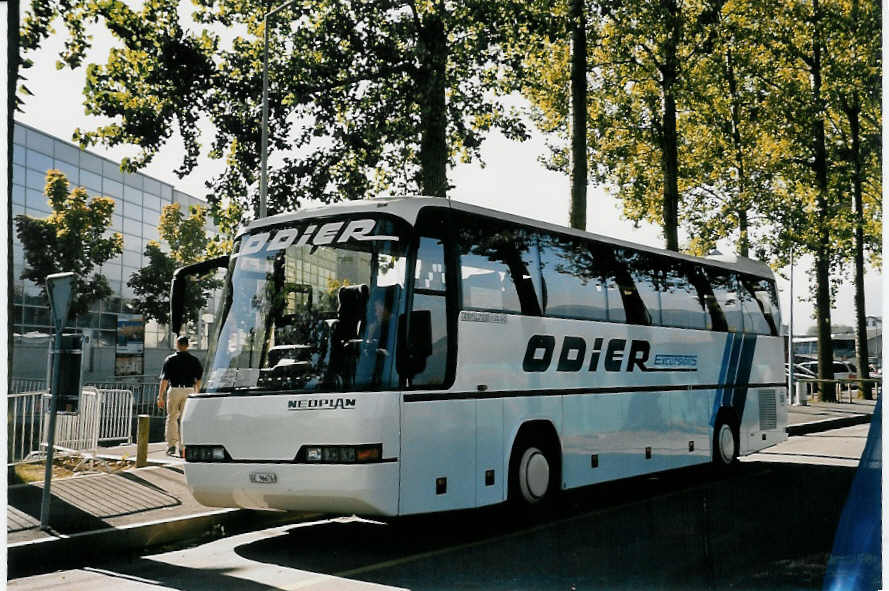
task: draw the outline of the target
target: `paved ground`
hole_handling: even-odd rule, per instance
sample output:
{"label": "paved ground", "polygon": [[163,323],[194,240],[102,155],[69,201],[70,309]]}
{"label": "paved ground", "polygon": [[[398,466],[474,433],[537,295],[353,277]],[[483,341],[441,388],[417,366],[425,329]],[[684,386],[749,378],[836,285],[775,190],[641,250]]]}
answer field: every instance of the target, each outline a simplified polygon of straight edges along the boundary
{"label": "paved ground", "polygon": [[[184,479],[183,460],[165,455],[165,444],[159,443],[149,445],[149,459],[155,466],[112,474],[97,474],[53,481],[52,529],[46,533],[38,528],[42,485],[20,485],[9,487],[7,534],[9,569],[10,577],[46,569],[42,558],[51,547],[56,556],[68,556],[72,561],[85,556],[116,552],[143,552],[146,547],[178,543],[188,539],[217,534],[226,528],[228,532],[303,520],[306,516],[202,507],[191,497]],[[850,424],[867,422],[875,406],[871,400],[836,404],[813,403],[805,407],[790,407],[789,424],[801,432],[821,432]],[[810,443],[792,436],[780,451],[774,448],[762,454],[769,461],[810,462],[814,452],[801,453],[802,449],[812,449]],[[831,443],[829,434],[806,436],[821,438],[816,455],[839,466],[855,466],[858,461],[854,451],[839,449]],[[102,449],[102,453],[109,456],[135,458],[135,446]]]}
{"label": "paved ground", "polygon": [[[314,521],[247,532],[172,550],[150,552],[130,558],[93,562],[90,566],[11,580],[10,590],[64,589],[68,591],[105,589],[143,591],[160,589],[219,590],[311,589],[316,590],[412,589],[426,591],[462,589],[508,590],[521,589],[621,589],[795,591],[820,589],[832,540],[855,469],[822,458],[827,450],[839,447],[849,459],[859,454],[869,426],[861,425],[799,438],[810,458],[806,465],[776,462],[752,455],[733,473],[717,477],[710,469],[695,469],[621,481],[567,493],[553,513],[540,520],[529,520],[498,508],[410,518],[392,525],[354,518]],[[774,449],[792,456],[791,439]]]}

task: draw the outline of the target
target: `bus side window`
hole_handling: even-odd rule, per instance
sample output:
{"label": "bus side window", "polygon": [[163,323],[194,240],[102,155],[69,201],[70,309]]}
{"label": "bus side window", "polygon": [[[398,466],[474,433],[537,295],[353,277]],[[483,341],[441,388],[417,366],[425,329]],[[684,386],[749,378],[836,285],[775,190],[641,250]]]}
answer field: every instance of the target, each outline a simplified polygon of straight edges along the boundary
{"label": "bus side window", "polygon": [[425,369],[411,378],[412,387],[441,385],[445,383],[448,353],[448,321],[446,307],[446,286],[444,249],[440,239],[421,236],[418,248],[414,277],[413,310],[429,310],[431,314],[432,342],[432,353],[426,361]]}
{"label": "bus side window", "polygon": [[[729,271],[713,267],[706,268],[710,284],[716,303],[723,314],[728,332],[741,332],[743,328],[742,321],[742,315],[738,298],[738,282],[735,274]],[[715,326],[713,330],[719,330]]]}
{"label": "bus side window", "polygon": [[664,326],[698,329],[709,329],[706,299],[699,296],[698,291],[693,285],[691,279],[694,270],[692,266],[684,261],[672,260],[664,258],[663,262],[665,274],[663,288],[661,294],[661,306],[662,322]]}
{"label": "bus side window", "polygon": [[775,321],[775,313],[778,304],[773,304],[769,288],[771,284],[768,280],[741,275],[741,287],[739,291],[744,317],[745,332],[751,332],[759,334],[778,335],[778,325]]}
{"label": "bus side window", "polygon": [[537,238],[534,232],[522,228],[499,224],[494,220],[471,218],[467,217],[456,218],[462,285],[462,302],[463,308],[537,315],[541,314],[539,260],[537,250]]}
{"label": "bus side window", "polygon": [[544,287],[544,313],[548,316],[589,320],[608,320],[607,284],[600,263],[593,252],[586,243],[561,236],[541,233],[539,243],[542,283]]}

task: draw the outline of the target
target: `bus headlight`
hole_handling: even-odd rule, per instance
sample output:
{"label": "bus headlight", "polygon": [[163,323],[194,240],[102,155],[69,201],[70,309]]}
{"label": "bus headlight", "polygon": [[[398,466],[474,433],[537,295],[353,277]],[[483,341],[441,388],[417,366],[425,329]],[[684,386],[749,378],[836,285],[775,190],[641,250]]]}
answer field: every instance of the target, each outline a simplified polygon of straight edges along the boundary
{"label": "bus headlight", "polygon": [[230,457],[224,447],[219,445],[185,445],[185,458],[187,462],[221,462],[230,461]]}
{"label": "bus headlight", "polygon": [[304,446],[300,449],[294,461],[298,463],[339,464],[369,463],[380,462],[382,458],[382,444],[365,444],[363,445],[331,446],[320,446],[316,445]]}

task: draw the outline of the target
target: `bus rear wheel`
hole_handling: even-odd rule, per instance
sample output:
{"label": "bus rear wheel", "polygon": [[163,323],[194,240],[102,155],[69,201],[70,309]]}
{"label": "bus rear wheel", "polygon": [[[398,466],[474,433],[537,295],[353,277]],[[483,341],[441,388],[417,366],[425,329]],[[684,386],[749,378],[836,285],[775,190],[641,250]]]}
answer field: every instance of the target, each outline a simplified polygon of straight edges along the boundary
{"label": "bus rear wheel", "polygon": [[723,419],[718,421],[714,430],[713,449],[713,463],[718,470],[725,471],[738,464],[739,450],[738,431],[731,422]]}

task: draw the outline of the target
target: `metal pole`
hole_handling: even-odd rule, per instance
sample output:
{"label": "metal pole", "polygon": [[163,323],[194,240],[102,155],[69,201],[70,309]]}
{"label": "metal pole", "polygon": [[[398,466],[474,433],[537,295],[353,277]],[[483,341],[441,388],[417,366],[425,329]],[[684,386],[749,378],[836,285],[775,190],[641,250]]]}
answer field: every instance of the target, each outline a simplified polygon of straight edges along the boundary
{"label": "metal pole", "polygon": [[263,44],[264,48],[263,59],[262,117],[261,144],[261,167],[260,190],[260,199],[258,217],[263,219],[267,214],[268,168],[267,164],[268,150],[268,29],[269,19],[279,11],[293,4],[297,0],[290,0],[265,14],[263,21]]}
{"label": "metal pole", "polygon": [[262,99],[261,162],[260,198],[258,218],[266,218],[267,191],[268,177],[267,163],[268,151],[268,19],[270,12],[264,16],[263,27],[263,43],[264,47],[263,64]]}
{"label": "metal pole", "polygon": [[[794,269],[793,246],[791,243],[790,250],[790,305],[789,328],[788,355],[789,359],[788,364],[789,373],[788,377],[789,381],[788,392],[792,402],[795,393],[794,386],[793,340],[794,326]],[[797,397],[797,404],[802,403]]]}
{"label": "metal pole", "polygon": [[52,382],[50,386],[50,397],[49,420],[47,438],[47,446],[44,483],[41,506],[41,530],[47,530],[49,526],[49,521],[54,444],[55,434],[57,397],[59,393],[61,364],[62,332],[62,328],[57,327],[55,335]]}

